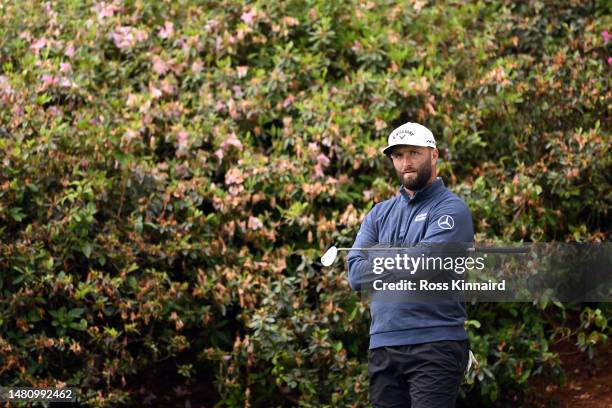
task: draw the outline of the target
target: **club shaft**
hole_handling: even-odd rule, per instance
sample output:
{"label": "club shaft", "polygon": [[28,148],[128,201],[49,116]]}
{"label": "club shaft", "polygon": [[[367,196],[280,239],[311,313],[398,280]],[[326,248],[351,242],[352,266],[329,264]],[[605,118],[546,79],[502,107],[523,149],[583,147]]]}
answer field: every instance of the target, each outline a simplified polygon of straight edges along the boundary
{"label": "club shaft", "polygon": [[[528,252],[528,248],[524,247],[520,247],[512,248],[514,247],[504,248],[476,248],[472,247],[465,250],[471,252],[496,253],[524,253]],[[409,249],[409,247],[390,247],[386,248],[380,247],[375,248],[337,248],[338,251],[361,250],[376,250],[380,251],[387,250],[398,250]]]}

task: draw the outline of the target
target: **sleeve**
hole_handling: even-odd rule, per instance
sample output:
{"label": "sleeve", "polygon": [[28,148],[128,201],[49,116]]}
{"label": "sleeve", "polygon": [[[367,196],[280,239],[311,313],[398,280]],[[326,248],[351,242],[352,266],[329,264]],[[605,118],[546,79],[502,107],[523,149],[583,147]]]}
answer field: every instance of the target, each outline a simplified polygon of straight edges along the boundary
{"label": "sleeve", "polygon": [[[361,278],[373,268],[368,255],[368,251],[350,250],[348,256],[348,266],[349,270],[348,275],[349,283],[352,289],[357,291],[361,289]],[[366,216],[357,235],[352,247],[355,248],[369,248],[378,244],[378,232],[375,220],[376,208],[376,204]]]}
{"label": "sleeve", "polygon": [[[420,276],[427,276],[427,280],[452,285],[451,281],[457,277],[457,273],[463,274],[465,270],[459,273],[457,268],[465,263],[465,259],[468,255],[468,248],[473,247],[474,235],[472,217],[468,207],[462,200],[457,197],[442,202],[432,209],[428,215],[427,229],[424,236],[418,245],[426,247],[424,253],[429,257],[441,257],[445,259],[454,258],[453,265],[457,266],[450,270],[443,269],[425,270],[419,271]],[[436,296],[431,296],[429,292],[425,293],[428,299],[443,301],[461,302],[465,301],[462,292],[445,291]]]}

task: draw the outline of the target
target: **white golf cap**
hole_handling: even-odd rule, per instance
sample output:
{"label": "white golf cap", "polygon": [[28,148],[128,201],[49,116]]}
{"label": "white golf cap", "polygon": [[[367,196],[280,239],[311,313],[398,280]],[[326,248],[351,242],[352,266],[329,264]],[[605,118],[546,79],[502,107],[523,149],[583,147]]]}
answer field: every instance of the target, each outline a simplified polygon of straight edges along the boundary
{"label": "white golf cap", "polygon": [[383,149],[383,153],[386,155],[390,153],[395,146],[406,145],[430,147],[435,148],[436,144],[433,134],[429,129],[424,126],[417,123],[407,122],[392,131],[388,138],[388,146]]}

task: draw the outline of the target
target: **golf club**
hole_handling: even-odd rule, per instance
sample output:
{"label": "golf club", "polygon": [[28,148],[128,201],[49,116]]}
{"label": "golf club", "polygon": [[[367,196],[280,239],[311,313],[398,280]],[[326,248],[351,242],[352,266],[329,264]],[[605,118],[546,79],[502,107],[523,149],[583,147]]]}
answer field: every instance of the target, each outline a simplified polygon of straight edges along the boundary
{"label": "golf club", "polygon": [[[346,247],[338,248],[332,245],[323,255],[321,258],[322,265],[326,267],[331,266],[336,259],[339,251],[362,250],[360,251],[369,250],[396,250],[407,249],[407,247],[364,248],[348,248]],[[494,253],[528,253],[528,247],[502,247],[498,248],[484,247],[478,248],[473,247],[465,249],[469,252]]]}

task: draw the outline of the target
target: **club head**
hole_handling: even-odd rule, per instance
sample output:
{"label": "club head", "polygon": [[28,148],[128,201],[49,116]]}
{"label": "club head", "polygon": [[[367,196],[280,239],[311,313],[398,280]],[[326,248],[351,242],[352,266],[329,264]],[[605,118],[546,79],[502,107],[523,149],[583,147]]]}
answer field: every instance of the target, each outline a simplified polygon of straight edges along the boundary
{"label": "club head", "polygon": [[327,267],[333,264],[337,256],[338,250],[336,246],[331,246],[324,254],[321,258],[321,262],[323,266]]}

